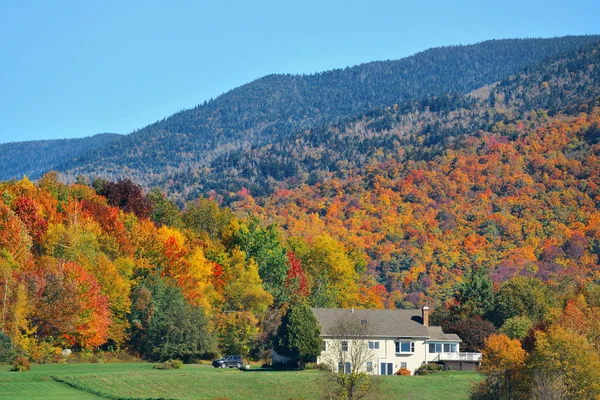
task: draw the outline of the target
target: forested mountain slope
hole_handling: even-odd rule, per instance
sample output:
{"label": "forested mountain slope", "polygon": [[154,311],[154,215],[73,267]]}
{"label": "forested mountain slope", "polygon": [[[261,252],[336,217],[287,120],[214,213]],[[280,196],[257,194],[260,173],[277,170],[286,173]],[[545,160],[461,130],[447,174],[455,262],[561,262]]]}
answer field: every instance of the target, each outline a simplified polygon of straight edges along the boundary
{"label": "forested mountain slope", "polygon": [[448,94],[409,101],[381,109],[372,110],[356,117],[298,132],[270,143],[247,150],[240,150],[219,156],[210,163],[210,167],[199,171],[190,169],[168,176],[165,185],[173,194],[196,187],[191,196],[210,190],[227,201],[244,186],[256,197],[265,196],[280,188],[292,188],[305,183],[312,185],[333,177],[344,177],[376,160],[384,160],[392,157],[397,161],[409,161],[428,160],[452,147],[459,138],[480,131],[496,131],[514,126],[514,121],[532,110],[543,110],[551,115],[561,112],[571,114],[592,109],[600,96],[600,46],[598,43],[567,54],[549,59],[545,62],[518,72],[495,84],[487,86],[466,95]]}
{"label": "forested mountain slope", "polygon": [[[455,46],[431,49],[400,60],[375,62],[311,75],[270,75],[240,87],[192,109],[183,111],[122,138],[118,141],[84,153],[75,153],[55,164],[55,169],[62,171],[71,179],[80,174],[110,178],[130,177],[147,186],[166,180],[175,173],[190,169],[198,171],[220,155],[243,148],[247,149],[284,138],[295,132],[355,115],[372,109],[448,92],[465,93],[498,80],[547,58],[571,50],[598,39],[593,36],[580,36],[548,39],[495,40],[467,46]],[[15,171],[17,177],[21,171]]]}
{"label": "forested mountain slope", "polygon": [[[241,191],[232,206],[240,212],[261,215],[264,221],[278,222],[294,244],[297,237],[309,242],[322,235],[329,235],[342,243],[351,254],[361,254],[367,274],[362,278],[382,284],[388,292],[402,293],[402,299],[395,304],[425,304],[449,299],[474,269],[481,269],[496,284],[521,276],[533,276],[545,282],[585,284],[599,279],[600,229],[600,48],[595,46],[537,68],[515,75],[491,89],[489,97],[474,101],[451,102],[462,106],[434,107],[403,114],[392,108],[364,116],[343,126],[319,131],[321,139],[311,142],[315,135],[298,136],[289,151],[300,159],[307,159],[324,178],[313,184],[302,184],[292,190],[280,188],[265,201],[253,197],[249,191]],[[284,157],[271,146],[262,157],[275,161]],[[302,253],[302,244],[294,250]]]}
{"label": "forested mountain slope", "polygon": [[79,139],[44,140],[36,141],[15,142],[0,144],[0,179],[22,178],[25,175],[36,178],[48,171],[59,169],[65,160],[85,154],[91,150],[106,146],[117,141],[123,136],[116,134],[105,133]]}

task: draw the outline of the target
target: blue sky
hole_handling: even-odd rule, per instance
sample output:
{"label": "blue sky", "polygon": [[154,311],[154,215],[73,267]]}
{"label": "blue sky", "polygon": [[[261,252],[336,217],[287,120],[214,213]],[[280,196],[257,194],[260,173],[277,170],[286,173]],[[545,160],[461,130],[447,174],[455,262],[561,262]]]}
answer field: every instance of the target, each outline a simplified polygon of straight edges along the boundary
{"label": "blue sky", "polygon": [[89,136],[101,132],[127,133],[269,73],[307,73],[354,65],[369,61],[401,58],[435,46],[473,43],[494,38],[539,37],[600,33],[600,0],[542,1],[420,1],[258,1],[127,1],[0,0],[0,142]]}

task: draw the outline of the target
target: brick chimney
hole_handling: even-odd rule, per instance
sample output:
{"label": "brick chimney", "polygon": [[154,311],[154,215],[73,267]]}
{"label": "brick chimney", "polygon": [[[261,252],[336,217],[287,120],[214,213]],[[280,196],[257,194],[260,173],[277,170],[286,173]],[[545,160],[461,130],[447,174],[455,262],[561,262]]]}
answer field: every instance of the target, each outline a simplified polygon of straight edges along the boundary
{"label": "brick chimney", "polygon": [[429,326],[429,308],[428,306],[424,306],[422,309],[422,317],[423,325],[427,327]]}

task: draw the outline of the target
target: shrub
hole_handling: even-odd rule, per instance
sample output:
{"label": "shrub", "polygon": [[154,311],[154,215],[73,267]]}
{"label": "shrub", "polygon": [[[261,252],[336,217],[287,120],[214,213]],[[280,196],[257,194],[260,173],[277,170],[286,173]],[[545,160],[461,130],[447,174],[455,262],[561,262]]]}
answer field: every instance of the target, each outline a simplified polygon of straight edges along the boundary
{"label": "shrub", "polygon": [[439,364],[434,363],[431,363],[422,365],[415,371],[415,375],[427,375],[432,374],[443,371],[443,366]]}
{"label": "shrub", "polygon": [[183,367],[183,361],[176,359],[172,360],[170,360],[163,362],[165,363],[158,364],[153,367],[155,369],[163,370],[180,369]]}
{"label": "shrub", "polygon": [[408,376],[411,375],[411,371],[409,369],[402,367],[404,368],[400,368],[395,374],[396,375]]}
{"label": "shrub", "polygon": [[115,351],[104,353],[104,355],[106,362],[115,363],[139,363],[143,361],[140,358],[128,352],[123,350],[118,350],[120,351]]}
{"label": "shrub", "polygon": [[28,355],[31,360],[32,361],[38,364],[50,364],[60,362],[62,358],[61,354],[62,348],[55,346],[48,342],[42,342],[36,343],[32,343],[29,347],[24,349],[24,353]]}
{"label": "shrub", "polygon": [[308,370],[314,370],[327,371],[331,371],[331,370],[330,366],[324,363],[309,363],[305,364],[305,369]]}
{"label": "shrub", "polygon": [[283,370],[291,370],[298,369],[298,361],[296,360],[290,360],[284,363],[273,363],[271,367],[272,369]]}
{"label": "shrub", "polygon": [[82,350],[82,351],[74,353],[68,358],[67,357],[66,362],[71,363],[103,363],[106,361],[105,357],[105,353],[101,351],[95,352],[88,350]]}
{"label": "shrub", "polygon": [[24,356],[18,356],[15,361],[15,364],[11,371],[18,372],[26,372],[30,370],[31,369],[31,365],[28,359]]}

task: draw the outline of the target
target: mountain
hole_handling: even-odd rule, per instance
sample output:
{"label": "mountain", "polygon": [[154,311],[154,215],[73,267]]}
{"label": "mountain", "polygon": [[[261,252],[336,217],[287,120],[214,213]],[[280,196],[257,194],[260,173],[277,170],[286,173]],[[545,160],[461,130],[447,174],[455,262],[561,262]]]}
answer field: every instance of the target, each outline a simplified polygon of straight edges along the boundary
{"label": "mountain", "polygon": [[501,122],[508,126],[531,110],[542,110],[552,115],[560,112],[570,114],[591,110],[600,97],[600,44],[594,44],[579,50],[549,59],[545,62],[518,72],[495,84],[483,87],[466,95],[448,94],[409,101],[389,107],[373,110],[356,117],[298,132],[267,144],[247,150],[240,150],[219,156],[210,165],[210,170],[180,172],[171,179],[176,191],[191,187],[209,188],[227,200],[227,195],[245,187],[256,197],[266,196],[280,188],[292,188],[302,184],[313,185],[333,177],[345,177],[354,170],[360,170],[376,159],[383,160],[391,157],[398,161],[410,161],[429,160],[450,148],[459,137],[481,131],[490,131]]}
{"label": "mountain", "polygon": [[[463,94],[495,82],[550,57],[565,53],[581,46],[599,40],[599,36],[572,36],[563,38],[494,40],[466,46],[454,46],[431,49],[400,60],[373,62],[349,68],[330,71],[312,75],[270,75],[235,89],[189,110],[185,110],[114,141],[97,146],[85,152],[73,152],[67,157],[41,156],[53,160],[52,165],[70,181],[80,174],[111,179],[130,178],[148,187],[158,185],[164,188],[176,188],[173,179],[182,173],[193,176],[203,173],[218,157],[281,140],[297,132],[351,117],[369,110],[447,93]],[[212,189],[192,180],[191,185],[177,189],[182,200],[200,192],[206,193]],[[6,169],[0,163],[1,178],[9,178],[21,175],[22,170]]]}
{"label": "mountain", "polygon": [[88,137],[73,139],[47,140],[15,142],[0,144],[0,179],[16,179],[21,178],[25,175],[36,179],[49,170],[58,170],[64,161],[73,157],[79,157],[94,149],[101,148],[116,142],[121,139],[122,135],[110,133],[103,133]]}

